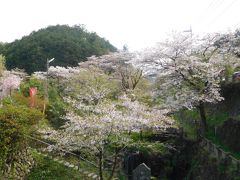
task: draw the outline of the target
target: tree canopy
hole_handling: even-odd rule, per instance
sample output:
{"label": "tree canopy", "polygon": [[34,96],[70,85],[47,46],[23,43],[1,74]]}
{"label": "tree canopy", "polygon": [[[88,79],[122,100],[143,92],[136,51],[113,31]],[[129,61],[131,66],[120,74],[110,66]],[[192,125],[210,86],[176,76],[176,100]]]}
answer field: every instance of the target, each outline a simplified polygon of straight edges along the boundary
{"label": "tree canopy", "polygon": [[9,69],[16,68],[24,69],[29,74],[35,71],[46,71],[46,59],[54,57],[56,60],[51,64],[65,67],[70,66],[77,66],[79,62],[86,60],[86,56],[87,57],[94,55],[98,56],[112,52],[116,51],[116,48],[106,40],[97,35],[95,32],[89,32],[81,25],[76,25],[72,27],[65,25],[58,25],[54,26],[50,26],[44,29],[40,29],[38,32],[33,31],[30,35],[26,36],[19,40],[15,40],[14,42],[6,44],[2,44],[1,51],[6,57],[6,67]]}

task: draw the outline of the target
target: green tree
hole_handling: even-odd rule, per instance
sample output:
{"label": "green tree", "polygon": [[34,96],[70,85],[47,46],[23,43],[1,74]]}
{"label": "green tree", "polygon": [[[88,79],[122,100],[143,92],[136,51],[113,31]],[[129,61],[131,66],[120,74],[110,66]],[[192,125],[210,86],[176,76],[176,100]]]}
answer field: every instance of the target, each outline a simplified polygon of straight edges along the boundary
{"label": "green tree", "polygon": [[5,69],[5,58],[1,53],[0,55],[0,76],[2,76]]}
{"label": "green tree", "polygon": [[6,46],[7,48],[6,43],[0,42],[0,54],[4,54],[6,51]]}

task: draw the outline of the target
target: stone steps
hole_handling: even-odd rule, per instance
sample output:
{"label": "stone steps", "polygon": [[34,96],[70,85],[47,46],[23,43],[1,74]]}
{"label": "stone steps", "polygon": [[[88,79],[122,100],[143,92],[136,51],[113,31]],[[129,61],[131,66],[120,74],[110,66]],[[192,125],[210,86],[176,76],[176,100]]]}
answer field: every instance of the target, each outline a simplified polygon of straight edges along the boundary
{"label": "stone steps", "polygon": [[48,154],[40,152],[35,149],[33,150],[37,152],[36,153],[45,157],[47,157],[58,163],[62,164],[69,168],[72,168],[79,171],[87,177],[87,178],[96,180],[99,179],[99,176],[96,174],[80,168],[80,167],[75,165],[63,160],[59,159],[55,157],[55,158]]}

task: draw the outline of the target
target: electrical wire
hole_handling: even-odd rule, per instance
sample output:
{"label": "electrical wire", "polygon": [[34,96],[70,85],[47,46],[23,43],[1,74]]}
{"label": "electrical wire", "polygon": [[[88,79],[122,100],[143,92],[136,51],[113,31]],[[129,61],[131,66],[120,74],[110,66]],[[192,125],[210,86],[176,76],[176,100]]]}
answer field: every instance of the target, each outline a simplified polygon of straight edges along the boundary
{"label": "electrical wire", "polygon": [[[214,16],[213,12],[219,8],[217,7],[220,7],[223,3],[225,0],[214,0],[209,3],[209,4],[201,14],[202,15],[199,15],[196,19],[195,24],[197,20],[198,22],[199,20],[199,23],[204,25],[204,22],[203,24],[202,19],[208,19],[208,18],[210,16],[213,14]],[[206,18],[207,15],[208,17],[207,16]]]}
{"label": "electrical wire", "polygon": [[[69,151],[65,150],[61,148],[59,148],[59,150],[64,152],[78,157],[82,160],[89,163],[90,164],[96,167],[98,167],[96,164],[82,157],[81,156]],[[36,138],[26,135],[23,135],[28,138],[39,142],[46,145],[51,146],[52,144],[46,142]]]}
{"label": "electrical wire", "polygon": [[[227,12],[228,12],[228,11],[237,1],[238,0],[234,0],[232,1],[219,13],[218,14],[218,15],[213,18],[206,26],[211,26],[217,22],[220,18],[221,17]],[[222,2],[225,0],[221,1]]]}

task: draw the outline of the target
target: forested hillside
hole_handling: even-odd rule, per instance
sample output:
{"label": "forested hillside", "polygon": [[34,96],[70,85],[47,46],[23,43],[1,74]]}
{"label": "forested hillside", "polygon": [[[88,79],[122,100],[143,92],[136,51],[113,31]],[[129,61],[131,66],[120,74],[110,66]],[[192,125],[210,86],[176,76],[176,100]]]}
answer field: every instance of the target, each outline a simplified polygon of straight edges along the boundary
{"label": "forested hillside", "polygon": [[6,65],[8,69],[16,68],[25,69],[26,72],[30,74],[35,71],[46,71],[46,59],[54,57],[56,60],[51,64],[65,67],[70,66],[77,66],[79,62],[84,61],[88,57],[92,55],[101,55],[116,51],[116,48],[106,40],[97,35],[95,32],[89,32],[82,26],[75,26],[71,27],[67,25],[57,25],[55,26],[50,26],[44,29],[40,29],[38,32],[33,31],[30,35],[26,36],[19,40],[15,40],[13,43],[0,44],[0,53],[6,57]]}

